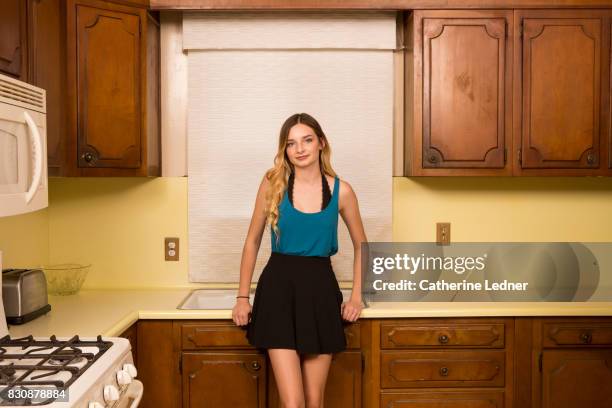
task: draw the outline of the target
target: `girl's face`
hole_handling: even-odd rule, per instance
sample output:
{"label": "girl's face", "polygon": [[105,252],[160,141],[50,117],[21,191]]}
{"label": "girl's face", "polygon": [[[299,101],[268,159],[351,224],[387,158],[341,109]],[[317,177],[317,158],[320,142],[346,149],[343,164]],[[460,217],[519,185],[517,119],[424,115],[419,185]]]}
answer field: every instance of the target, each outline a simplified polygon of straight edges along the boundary
{"label": "girl's face", "polygon": [[296,124],[290,129],[286,146],[286,153],[291,163],[296,167],[305,168],[317,163],[319,159],[319,152],[324,146],[324,145],[316,134],[313,129],[306,125],[302,124]]}

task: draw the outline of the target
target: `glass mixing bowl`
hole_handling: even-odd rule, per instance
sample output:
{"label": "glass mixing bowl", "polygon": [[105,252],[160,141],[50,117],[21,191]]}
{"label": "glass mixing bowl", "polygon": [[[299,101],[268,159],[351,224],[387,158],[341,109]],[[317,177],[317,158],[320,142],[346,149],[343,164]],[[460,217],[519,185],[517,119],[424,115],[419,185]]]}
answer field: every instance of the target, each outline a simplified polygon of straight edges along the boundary
{"label": "glass mixing bowl", "polygon": [[51,265],[43,265],[41,268],[45,275],[47,282],[47,290],[49,295],[69,295],[77,293],[82,286],[88,273],[91,264],[86,265],[78,264],[55,264]]}

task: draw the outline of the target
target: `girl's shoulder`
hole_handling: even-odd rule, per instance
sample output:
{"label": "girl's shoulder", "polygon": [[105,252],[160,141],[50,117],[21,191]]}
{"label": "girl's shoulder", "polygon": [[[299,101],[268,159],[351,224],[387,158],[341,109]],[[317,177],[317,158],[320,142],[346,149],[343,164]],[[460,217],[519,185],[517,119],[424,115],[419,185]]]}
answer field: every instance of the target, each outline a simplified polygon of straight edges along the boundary
{"label": "girl's shoulder", "polygon": [[350,193],[353,191],[352,187],[349,182],[345,180],[340,178],[341,177],[336,176],[339,180],[340,194],[341,196],[345,194]]}
{"label": "girl's shoulder", "polygon": [[338,176],[339,180],[339,198],[338,196],[339,211],[342,211],[346,204],[350,202],[356,198],[355,194],[350,183],[345,180],[341,179]]}

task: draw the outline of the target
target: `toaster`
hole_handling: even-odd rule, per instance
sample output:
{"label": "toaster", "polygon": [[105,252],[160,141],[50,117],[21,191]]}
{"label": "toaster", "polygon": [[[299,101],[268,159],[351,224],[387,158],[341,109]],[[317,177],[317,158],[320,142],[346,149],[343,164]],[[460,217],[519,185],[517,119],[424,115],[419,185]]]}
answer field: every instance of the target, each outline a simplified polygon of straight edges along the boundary
{"label": "toaster", "polygon": [[6,269],[2,271],[2,295],[7,323],[17,325],[25,323],[37,317],[50,311],[52,307],[48,304],[47,287],[46,277],[41,269]]}

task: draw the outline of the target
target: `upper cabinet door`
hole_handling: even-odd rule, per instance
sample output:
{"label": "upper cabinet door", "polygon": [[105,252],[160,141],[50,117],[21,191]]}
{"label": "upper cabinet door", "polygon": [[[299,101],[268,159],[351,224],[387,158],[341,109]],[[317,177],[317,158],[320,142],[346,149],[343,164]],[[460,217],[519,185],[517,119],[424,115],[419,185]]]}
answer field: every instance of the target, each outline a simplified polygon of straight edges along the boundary
{"label": "upper cabinet door", "polygon": [[141,49],[140,18],[139,14],[126,13],[80,4],[76,4],[76,39],[78,111],[77,122],[78,156],[78,166],[138,168],[141,164]]}
{"label": "upper cabinet door", "polygon": [[26,36],[26,1],[22,0],[3,0],[0,12],[0,72],[14,77],[21,80],[26,80],[26,69],[25,58],[27,54],[25,48],[27,43]]}
{"label": "upper cabinet door", "polygon": [[512,19],[511,13],[506,11],[476,11],[415,11],[413,18],[414,27],[415,109],[413,152],[413,175],[509,175],[512,169],[506,164],[511,128],[511,52],[509,45],[507,28]]}
{"label": "upper cabinet door", "polygon": [[517,11],[517,28],[521,37],[517,63],[517,75],[522,80],[516,81],[521,87],[515,95],[523,101],[516,104],[520,123],[515,129],[521,132],[514,137],[519,153],[517,170],[519,174],[556,175],[582,175],[601,174],[602,163],[606,136],[605,129],[602,125],[602,71],[610,68],[605,62],[610,54],[602,49],[602,30],[605,26],[606,16],[605,12],[575,10],[566,12],[558,11]]}

